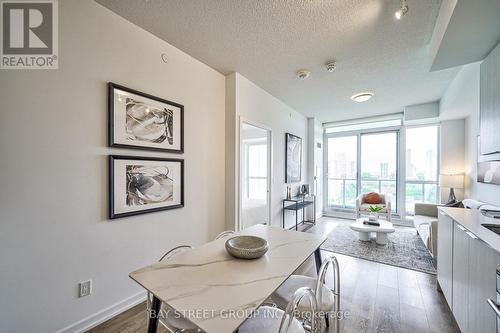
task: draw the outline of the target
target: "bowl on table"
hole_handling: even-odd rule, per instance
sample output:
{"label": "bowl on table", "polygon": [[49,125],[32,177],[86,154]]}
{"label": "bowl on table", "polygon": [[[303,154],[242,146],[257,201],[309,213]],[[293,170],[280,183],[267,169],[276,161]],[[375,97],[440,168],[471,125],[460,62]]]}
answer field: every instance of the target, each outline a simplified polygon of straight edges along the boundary
{"label": "bowl on table", "polygon": [[265,239],[255,236],[249,236],[245,235],[243,236],[239,236],[233,237],[227,240],[225,244],[225,247],[228,253],[234,257],[242,259],[256,259],[261,257],[267,252],[269,247],[268,243]]}

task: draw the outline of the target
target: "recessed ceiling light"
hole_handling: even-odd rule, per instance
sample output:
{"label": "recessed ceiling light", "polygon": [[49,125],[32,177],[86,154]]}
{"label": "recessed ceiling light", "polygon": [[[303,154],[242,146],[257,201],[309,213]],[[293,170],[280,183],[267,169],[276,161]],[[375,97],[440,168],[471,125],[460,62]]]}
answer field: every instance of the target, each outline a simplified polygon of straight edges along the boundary
{"label": "recessed ceiling light", "polygon": [[400,8],[399,10],[395,12],[395,16],[398,20],[402,18],[408,11],[408,7],[406,3],[406,0],[400,0]]}
{"label": "recessed ceiling light", "polygon": [[364,92],[356,94],[352,96],[351,95],[351,99],[357,102],[365,102],[371,99],[374,95],[372,92]]}

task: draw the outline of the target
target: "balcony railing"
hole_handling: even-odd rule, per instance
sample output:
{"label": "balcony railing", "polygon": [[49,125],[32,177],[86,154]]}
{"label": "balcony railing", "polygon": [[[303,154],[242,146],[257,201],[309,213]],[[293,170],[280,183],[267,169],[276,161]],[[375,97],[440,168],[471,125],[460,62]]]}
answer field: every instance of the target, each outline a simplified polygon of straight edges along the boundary
{"label": "balcony railing", "polygon": [[[333,207],[342,208],[355,208],[355,202],[357,195],[357,182],[356,178],[344,178],[328,177],[328,205]],[[393,209],[397,209],[396,202],[396,180],[392,179],[384,179],[362,178],[361,181],[361,193],[373,192],[384,193],[390,196],[393,203]]]}
{"label": "balcony railing", "polygon": [[[346,178],[328,177],[328,206],[336,208],[355,209],[355,202],[357,195],[357,178]],[[407,213],[413,214],[414,210],[414,204],[418,202],[423,202],[436,203],[438,198],[438,183],[434,181],[407,180],[406,183],[406,191],[405,208]],[[374,192],[383,193],[390,196],[393,210],[395,212],[397,211],[396,188],[396,180],[392,179],[383,179],[361,178],[361,193]]]}

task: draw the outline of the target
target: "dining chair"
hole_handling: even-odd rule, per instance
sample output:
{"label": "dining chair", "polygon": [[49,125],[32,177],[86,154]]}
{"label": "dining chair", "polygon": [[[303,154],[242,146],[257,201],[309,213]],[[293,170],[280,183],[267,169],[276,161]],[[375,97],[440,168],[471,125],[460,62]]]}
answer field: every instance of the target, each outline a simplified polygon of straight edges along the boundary
{"label": "dining chair", "polygon": [[[329,324],[328,314],[334,313],[336,318],[339,317],[337,313],[340,308],[340,274],[339,265],[336,257],[332,255],[328,257],[323,261],[318,274],[317,279],[308,276],[298,275],[292,275],[275,291],[271,297],[280,309],[284,309],[293,297],[294,291],[301,287],[306,287],[314,289],[319,312],[326,314],[324,318],[328,328]],[[333,280],[334,287],[331,290],[325,283],[327,273],[330,266],[332,266]],[[304,311],[306,305],[302,303],[298,304],[299,311]],[[336,326],[337,332],[339,326],[337,321]]]}
{"label": "dining chair", "polygon": [[225,231],[224,231],[219,234],[215,237],[215,241],[216,240],[223,238],[224,238],[235,233],[236,232],[231,230],[227,230]]}
{"label": "dining chair", "polygon": [[[173,309],[166,304],[162,302],[158,316],[158,322],[163,326],[171,333],[179,333],[184,332],[190,330],[198,330],[198,327],[187,319],[179,314]],[[171,258],[188,249],[191,249],[192,247],[188,245],[182,245],[174,248],[165,253],[160,259],[160,262],[166,259]],[[150,312],[153,296],[149,291],[148,293],[147,302],[148,316],[152,314]]]}
{"label": "dining chair", "polygon": [[316,297],[313,289],[307,287],[303,287],[298,289],[293,293],[291,298],[284,311],[278,308],[270,306],[261,306],[238,330],[239,333],[305,333],[306,331],[299,320],[295,317],[299,304],[306,302],[310,305],[307,308],[308,313],[312,315],[310,332],[315,332],[319,331],[319,324],[316,319],[317,305]]}

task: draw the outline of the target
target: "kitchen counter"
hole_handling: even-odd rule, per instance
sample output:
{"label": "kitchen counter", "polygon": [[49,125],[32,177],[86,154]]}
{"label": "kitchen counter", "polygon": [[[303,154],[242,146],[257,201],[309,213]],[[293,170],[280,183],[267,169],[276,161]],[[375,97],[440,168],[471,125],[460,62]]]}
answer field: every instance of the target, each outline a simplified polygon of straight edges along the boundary
{"label": "kitchen counter", "polygon": [[438,207],[439,211],[443,212],[484,242],[494,250],[500,253],[500,235],[498,235],[492,231],[482,226],[482,224],[492,224],[500,226],[500,219],[489,218],[481,214],[479,210],[447,207]]}

